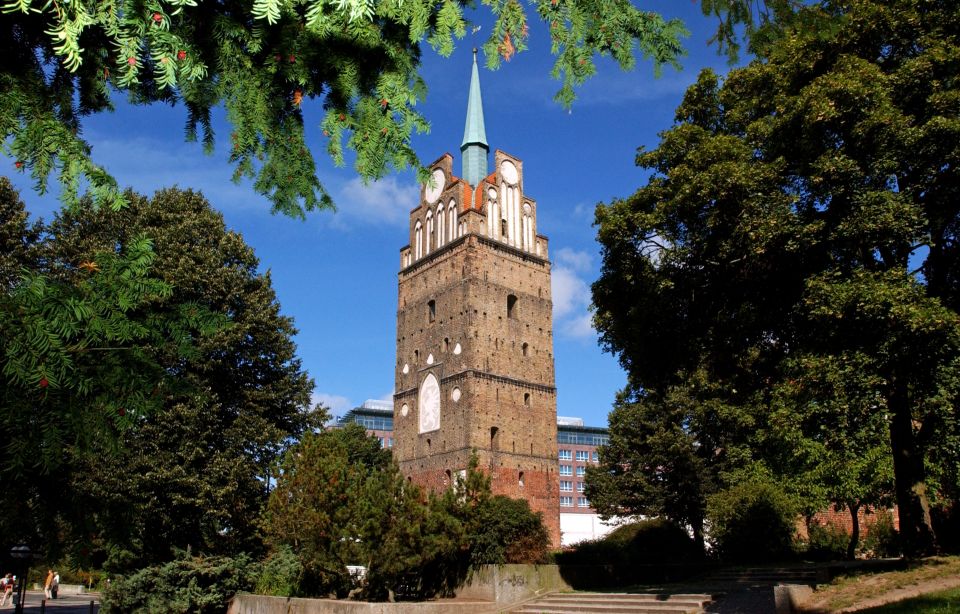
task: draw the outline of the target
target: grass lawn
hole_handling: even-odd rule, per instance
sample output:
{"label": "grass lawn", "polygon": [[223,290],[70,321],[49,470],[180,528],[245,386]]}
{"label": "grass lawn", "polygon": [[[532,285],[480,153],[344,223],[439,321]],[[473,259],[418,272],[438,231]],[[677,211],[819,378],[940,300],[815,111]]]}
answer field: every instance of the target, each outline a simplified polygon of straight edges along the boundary
{"label": "grass lawn", "polygon": [[960,614],[960,588],[929,594],[879,607],[862,610],[862,614]]}
{"label": "grass lawn", "polygon": [[[836,578],[831,584],[819,586],[813,596],[810,605],[813,610],[820,609],[831,611],[837,610],[873,599],[885,594],[913,586],[935,582],[940,579],[950,579],[960,577],[960,556],[933,557],[912,563],[907,570],[874,574],[867,573]],[[915,612],[948,612],[960,614],[960,598],[955,589],[950,589],[943,593],[930,593],[948,596],[944,598],[947,602],[953,601],[952,609],[919,609]],[[871,609],[870,612],[914,612],[905,608],[907,603],[919,602],[922,597],[904,602],[900,602],[887,609]]]}

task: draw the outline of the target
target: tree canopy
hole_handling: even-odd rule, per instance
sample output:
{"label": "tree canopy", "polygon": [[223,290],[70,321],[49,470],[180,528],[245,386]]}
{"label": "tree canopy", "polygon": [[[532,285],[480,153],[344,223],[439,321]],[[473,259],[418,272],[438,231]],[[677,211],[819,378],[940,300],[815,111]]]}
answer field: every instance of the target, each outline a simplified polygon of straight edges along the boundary
{"label": "tree canopy", "polygon": [[[125,199],[107,170],[99,166],[81,134],[82,117],[111,109],[113,92],[126,92],[132,102],[182,104],[187,113],[187,140],[201,140],[209,151],[214,141],[210,112],[222,104],[232,127],[230,160],[235,165],[235,177],[252,176],[256,190],[271,200],[274,210],[294,215],[333,204],[317,178],[314,161],[306,146],[301,108],[304,99],[319,98],[325,112],[321,126],[332,160],[342,165],[345,146],[356,152],[355,169],[365,178],[381,177],[391,169],[420,165],[410,145],[411,135],[429,127],[414,106],[425,96],[425,86],[418,71],[423,43],[447,56],[468,26],[463,10],[472,5],[462,0],[431,2],[391,0],[234,0],[216,3],[191,0],[50,3],[37,0],[5,0],[0,21],[0,44],[8,51],[0,61],[0,132],[5,152],[44,189],[50,174],[57,174],[67,204],[75,204],[81,184],[88,183],[97,203],[120,206]],[[549,25],[551,48],[557,59],[552,74],[563,82],[556,99],[569,106],[576,88],[595,72],[594,56],[608,55],[625,68],[633,67],[637,53],[650,58],[656,68],[678,64],[683,24],[635,7],[629,0],[538,0],[535,13]],[[529,30],[525,8],[515,0],[492,0],[485,3],[497,19],[483,50],[492,68],[525,48]]]}
{"label": "tree canopy", "polygon": [[[689,89],[656,150],[638,152],[637,163],[653,175],[632,197],[597,208],[596,221],[603,252],[603,273],[593,287],[595,321],[605,348],[617,354],[630,379],[624,401],[648,403],[679,387],[704,407],[702,419],[682,422],[697,443],[718,452],[707,457],[722,485],[735,483],[749,471],[778,471],[813,503],[819,495],[843,504],[862,497],[875,500],[878,492],[854,493],[848,487],[851,481],[882,485],[882,476],[868,477],[854,458],[872,457],[892,468],[903,536],[912,552],[929,551],[934,545],[928,506],[957,492],[956,454],[960,327],[957,311],[960,127],[958,72],[960,18],[951,2],[917,0],[814,2],[793,11],[748,66],[731,72],[723,83],[709,70]],[[811,457],[843,475],[811,475]],[[730,473],[729,454],[740,453],[739,472]]]}
{"label": "tree canopy", "polygon": [[[149,284],[129,274],[120,278],[148,289],[158,286],[166,290],[145,304],[131,304],[126,316],[149,331],[149,324],[175,318],[187,306],[220,323],[204,335],[191,338],[188,352],[135,340],[131,348],[150,356],[149,370],[132,361],[127,347],[103,348],[88,358],[82,346],[54,352],[72,367],[65,377],[53,377],[38,392],[24,391],[8,378],[4,382],[3,420],[20,428],[26,412],[43,440],[31,438],[32,429],[10,440],[27,448],[22,457],[14,444],[5,445],[4,479],[32,511],[23,515],[24,522],[42,533],[38,542],[65,546],[80,562],[105,566],[114,572],[169,560],[173,549],[190,547],[208,554],[257,553],[261,547],[257,524],[268,493],[269,478],[289,441],[321,423],[326,414],[310,410],[311,383],[295,354],[293,322],[281,314],[268,274],[257,272],[258,260],[239,234],[227,230],[221,217],[200,194],[171,188],[148,198],[127,192],[129,206],[118,211],[96,207],[87,198],[38,229],[25,228],[22,216],[10,216],[31,242],[23,254],[21,275],[39,275],[44,285],[65,294],[106,271],[97,267],[78,267],[79,262],[103,263],[102,253],[124,253],[144,235],[153,236]],[[116,374],[137,397],[146,396],[147,406],[129,405],[114,379],[98,382],[94,388],[104,399],[81,394],[75,382],[94,368]],[[55,329],[59,313],[43,312],[38,320]],[[98,435],[103,415],[113,427],[110,438]],[[38,459],[34,450],[57,452],[56,460]],[[99,329],[95,322],[86,326],[93,336]],[[13,471],[19,458],[23,471]],[[14,292],[25,292],[18,281]]]}

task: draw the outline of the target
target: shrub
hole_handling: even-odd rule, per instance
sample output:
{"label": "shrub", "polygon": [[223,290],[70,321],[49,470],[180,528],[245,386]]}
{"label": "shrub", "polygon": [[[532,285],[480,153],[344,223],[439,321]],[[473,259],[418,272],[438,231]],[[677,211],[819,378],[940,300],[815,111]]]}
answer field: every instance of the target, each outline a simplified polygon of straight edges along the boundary
{"label": "shrub", "polygon": [[899,556],[901,552],[899,535],[894,526],[892,514],[885,510],[878,510],[875,516],[875,520],[867,526],[866,535],[861,541],[863,552],[869,556],[878,557],[892,557]]}
{"label": "shrub", "polygon": [[546,561],[549,547],[549,537],[542,520],[542,514],[531,511],[528,501],[497,495],[479,503],[473,511],[476,522],[470,523],[476,531],[466,536],[472,553],[471,559],[473,564],[542,563]]}
{"label": "shrub", "polygon": [[851,536],[843,527],[830,523],[825,525],[815,524],[808,528],[808,539],[805,554],[807,558],[817,561],[825,561],[840,560],[845,559]]}
{"label": "shrub", "polygon": [[299,594],[299,586],[303,568],[299,558],[293,551],[291,547],[284,545],[275,550],[263,561],[259,575],[256,580],[255,589],[256,594],[289,597]]}
{"label": "shrub", "polygon": [[702,559],[702,553],[684,529],[665,519],[651,519],[620,526],[601,539],[582,542],[578,544],[571,550],[557,554],[556,559],[559,564],[572,565],[617,565],[630,567],[646,565],[673,565],[697,562]]}
{"label": "shrub", "polygon": [[708,516],[712,540],[719,557],[731,562],[763,562],[783,560],[793,556],[794,527],[798,512],[797,504],[774,483],[757,481],[743,483],[712,495],[708,502]]}
{"label": "shrub", "polygon": [[103,594],[101,614],[110,614],[221,614],[226,611],[229,601],[238,591],[251,591],[259,571],[258,566],[245,555],[234,557],[195,557],[186,553],[176,560],[139,570],[130,576],[117,578]]}

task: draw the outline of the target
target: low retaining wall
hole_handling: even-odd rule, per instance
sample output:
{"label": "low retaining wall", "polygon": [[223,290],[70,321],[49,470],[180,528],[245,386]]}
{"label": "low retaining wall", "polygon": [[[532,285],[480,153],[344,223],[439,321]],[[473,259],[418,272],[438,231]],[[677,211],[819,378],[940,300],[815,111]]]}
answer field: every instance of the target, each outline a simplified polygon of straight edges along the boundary
{"label": "low retaining wall", "polygon": [[479,599],[501,604],[511,604],[526,600],[546,593],[573,589],[563,580],[558,565],[525,565],[516,564],[499,566],[489,565],[476,569],[464,586],[457,590],[457,597],[468,599]]}
{"label": "low retaining wall", "polygon": [[498,610],[495,605],[489,602],[468,602],[457,600],[441,600],[422,602],[374,603],[344,600],[289,598],[254,595],[238,595],[232,600],[227,614],[447,614],[453,612],[468,614],[489,614]]}
{"label": "low retaining wall", "polygon": [[444,614],[451,612],[467,614],[487,614],[500,611],[503,607],[522,602],[547,593],[570,589],[569,585],[563,580],[557,565],[512,565],[494,566],[490,565],[476,569],[464,586],[457,590],[456,598],[417,602],[374,603],[343,600],[289,598],[254,595],[237,595],[231,603],[228,614]]}

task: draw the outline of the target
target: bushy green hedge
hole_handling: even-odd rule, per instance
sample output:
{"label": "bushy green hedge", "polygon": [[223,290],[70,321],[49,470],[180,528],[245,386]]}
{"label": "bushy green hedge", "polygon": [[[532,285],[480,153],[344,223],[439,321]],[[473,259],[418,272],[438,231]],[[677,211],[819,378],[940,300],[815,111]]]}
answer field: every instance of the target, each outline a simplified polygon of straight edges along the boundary
{"label": "bushy green hedge", "polygon": [[794,500],[774,483],[758,481],[742,483],[711,496],[708,502],[708,517],[710,529],[710,538],[718,555],[725,561],[741,563],[757,563],[786,560],[794,557],[794,544],[795,526],[799,510]]}
{"label": "bushy green hedge", "polygon": [[263,562],[260,568],[260,572],[255,584],[255,593],[262,595],[289,597],[297,595],[300,582],[303,572],[303,565],[299,558],[293,551],[291,547],[284,545],[269,555]]}
{"label": "bushy green hedge", "polygon": [[665,519],[650,519],[619,527],[603,538],[579,543],[569,551],[558,553],[555,558],[559,565],[613,565],[630,567],[641,565],[682,564],[701,561],[702,554],[686,531]]}
{"label": "bushy green hedge", "polygon": [[851,536],[844,528],[831,523],[824,525],[814,524],[808,528],[808,538],[804,555],[807,559],[817,561],[832,561],[845,559]]}
{"label": "bushy green hedge", "polygon": [[226,611],[229,600],[239,591],[252,591],[259,573],[259,565],[253,562],[245,555],[234,557],[195,557],[186,552],[180,558],[165,564],[144,568],[129,576],[115,579],[104,593],[101,610],[101,614],[221,614]]}
{"label": "bushy green hedge", "polygon": [[865,537],[861,541],[861,550],[869,556],[881,558],[900,556],[901,550],[900,537],[895,527],[892,514],[884,509],[876,512],[874,520],[867,525]]}

